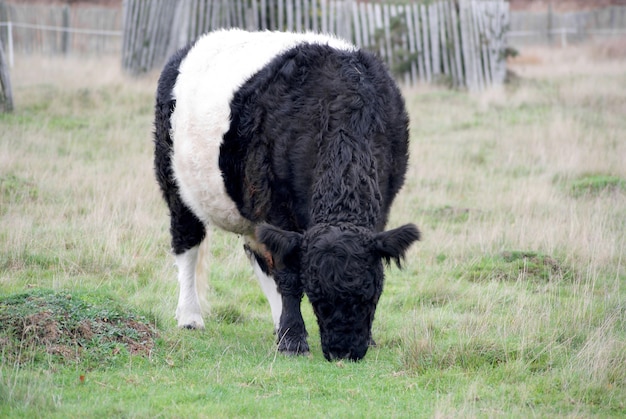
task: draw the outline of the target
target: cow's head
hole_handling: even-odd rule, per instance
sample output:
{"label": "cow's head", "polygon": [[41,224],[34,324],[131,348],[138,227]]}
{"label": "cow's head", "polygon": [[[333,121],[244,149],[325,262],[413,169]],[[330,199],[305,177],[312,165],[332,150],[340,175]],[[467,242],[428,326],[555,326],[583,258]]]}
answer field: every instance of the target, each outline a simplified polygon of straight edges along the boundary
{"label": "cow's head", "polygon": [[323,353],[327,360],[344,359],[359,360],[365,356],[371,337],[371,329],[376,307],[383,288],[383,261],[395,260],[398,264],[409,246],[421,236],[417,227],[410,224],[385,232],[375,233],[365,228],[346,223],[338,225],[318,224],[301,234],[266,225],[259,227],[257,231],[258,239],[269,248],[279,264],[299,264],[287,268],[298,273],[294,278],[304,290],[313,307],[319,326]]}

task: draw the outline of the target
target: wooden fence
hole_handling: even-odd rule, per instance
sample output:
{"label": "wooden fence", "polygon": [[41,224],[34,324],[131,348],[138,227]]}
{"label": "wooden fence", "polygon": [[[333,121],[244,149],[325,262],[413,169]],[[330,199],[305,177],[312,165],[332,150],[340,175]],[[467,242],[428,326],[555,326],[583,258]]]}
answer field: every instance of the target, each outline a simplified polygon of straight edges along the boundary
{"label": "wooden fence", "polygon": [[309,31],[333,33],[352,42],[358,46],[377,52],[386,62],[398,79],[408,85],[420,82],[445,82],[456,87],[480,90],[490,85],[503,83],[506,71],[504,52],[506,46],[505,39],[509,16],[508,2],[501,0],[430,0],[399,4],[364,2],[351,0],[181,0],[175,2],[168,0],[123,0],[123,33],[122,62],[125,69],[132,73],[140,73],[160,66],[171,53],[202,34],[215,29],[237,27],[252,30],[266,30]]}

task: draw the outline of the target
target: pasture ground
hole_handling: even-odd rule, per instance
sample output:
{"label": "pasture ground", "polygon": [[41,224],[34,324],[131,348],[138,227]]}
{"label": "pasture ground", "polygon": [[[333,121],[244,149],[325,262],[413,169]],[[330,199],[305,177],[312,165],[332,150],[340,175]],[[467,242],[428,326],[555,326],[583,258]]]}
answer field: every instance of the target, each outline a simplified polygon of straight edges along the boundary
{"label": "pasture ground", "polygon": [[303,304],[312,353],[309,357],[286,357],[276,353],[269,309],[244,256],[240,237],[213,232],[210,258],[207,327],[205,331],[178,331],[173,318],[177,294],[173,260],[168,251],[168,218],[152,174],[151,120],[156,73],[138,80],[122,75],[114,58],[89,61],[19,56],[12,74],[16,111],[0,116],[0,417],[625,417],[626,407],[626,57],[599,46],[524,51],[511,67],[518,76],[506,87],[474,95],[425,85],[404,92],[411,117],[411,163],[406,185],[395,204],[388,227],[414,221],[423,231],[423,241],[411,247],[403,271],[390,266],[374,326],[377,345],[361,363],[324,361],[317,327],[306,298]]}

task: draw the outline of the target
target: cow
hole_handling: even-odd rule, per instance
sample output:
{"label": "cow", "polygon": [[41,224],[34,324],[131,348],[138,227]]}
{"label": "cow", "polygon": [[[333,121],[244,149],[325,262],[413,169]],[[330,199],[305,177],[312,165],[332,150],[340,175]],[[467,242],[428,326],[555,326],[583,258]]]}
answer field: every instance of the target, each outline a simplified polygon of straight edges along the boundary
{"label": "cow", "polygon": [[161,72],[156,95],[154,133],[156,178],[169,210],[172,248],[178,270],[179,294],[176,316],[179,328],[202,329],[204,325],[198,297],[196,271],[199,247],[211,225],[242,236],[246,252],[271,309],[279,351],[288,354],[309,354],[306,329],[301,312],[301,300],[306,293],[318,322],[323,353],[326,359],[362,360],[373,341],[371,331],[376,307],[383,288],[383,262],[400,264],[409,246],[420,237],[420,231],[412,223],[384,232],[392,201],[404,182],[408,159],[408,118],[401,93],[383,63],[376,56],[335,37],[316,33],[254,32],[232,29],[208,33],[173,54]]}

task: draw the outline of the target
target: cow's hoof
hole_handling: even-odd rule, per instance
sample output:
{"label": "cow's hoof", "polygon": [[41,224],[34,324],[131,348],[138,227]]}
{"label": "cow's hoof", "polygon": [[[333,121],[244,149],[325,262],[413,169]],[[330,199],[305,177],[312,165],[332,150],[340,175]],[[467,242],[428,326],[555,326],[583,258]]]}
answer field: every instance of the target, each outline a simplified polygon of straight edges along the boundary
{"label": "cow's hoof", "polygon": [[298,339],[290,339],[285,335],[278,344],[278,350],[283,354],[292,356],[299,355],[308,355],[310,350],[308,344],[304,338]]}
{"label": "cow's hoof", "polygon": [[178,327],[182,329],[201,330],[205,328],[204,322],[200,314],[186,314],[188,315],[179,314],[177,309],[177,314],[176,318],[177,318]]}
{"label": "cow's hoof", "polygon": [[205,328],[204,324],[199,324],[195,322],[191,322],[193,323],[185,324],[179,324],[178,327],[182,329],[195,330],[202,330]]}
{"label": "cow's hoof", "polygon": [[310,352],[308,351],[304,352],[290,351],[278,351],[282,354],[288,356],[294,356],[292,357],[299,356],[309,356],[310,354]]}
{"label": "cow's hoof", "polygon": [[305,356],[310,354],[310,352],[308,348],[308,346],[305,342],[305,347],[298,347],[297,349],[293,350],[282,348],[279,347],[279,352],[284,355],[291,356]]}

